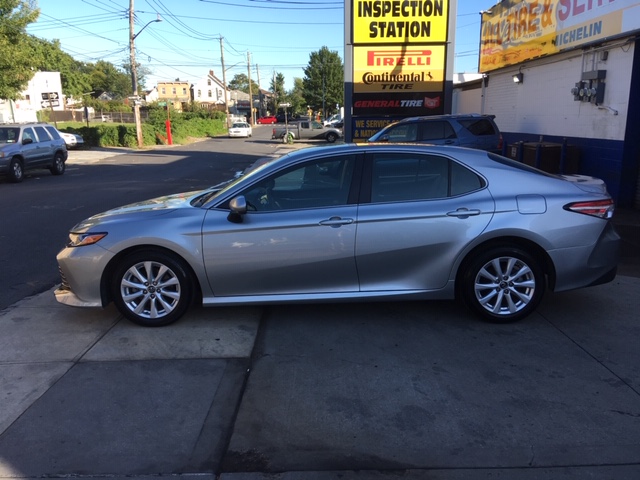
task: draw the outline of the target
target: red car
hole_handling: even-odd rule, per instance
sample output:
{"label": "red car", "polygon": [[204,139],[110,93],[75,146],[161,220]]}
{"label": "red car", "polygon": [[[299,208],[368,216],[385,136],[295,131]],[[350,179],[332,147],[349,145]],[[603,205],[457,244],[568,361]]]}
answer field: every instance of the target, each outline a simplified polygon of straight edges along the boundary
{"label": "red car", "polygon": [[275,116],[264,116],[266,117],[262,117],[258,118],[257,123],[260,124],[273,124],[277,123],[277,120]]}

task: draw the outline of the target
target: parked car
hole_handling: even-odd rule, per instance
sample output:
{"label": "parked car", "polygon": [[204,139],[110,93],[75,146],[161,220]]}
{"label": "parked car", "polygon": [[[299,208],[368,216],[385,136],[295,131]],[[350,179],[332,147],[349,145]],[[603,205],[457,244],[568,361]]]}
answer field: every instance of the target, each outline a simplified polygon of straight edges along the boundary
{"label": "parked car", "polygon": [[331,116],[326,120],[323,123],[324,126],[333,126],[337,123],[341,123],[343,121],[342,117],[339,113]]}
{"label": "parked car", "polygon": [[313,121],[300,121],[281,127],[274,127],[272,131],[272,139],[277,139],[286,141],[293,140],[307,139],[311,140],[316,139],[323,139],[330,143],[334,143],[338,138],[342,137],[342,130],[331,127],[324,127],[321,123]]}
{"label": "parked car", "polygon": [[503,143],[502,135],[494,120],[495,115],[465,114],[455,114],[406,118],[388,125],[380,131],[367,140],[371,142],[388,142],[392,143],[421,142],[437,145],[451,145],[486,150],[501,154]]}
{"label": "parked car", "polygon": [[266,117],[262,117],[258,118],[257,123],[260,124],[273,124],[277,123],[277,118],[274,116],[264,116]]}
{"label": "parked car", "polygon": [[558,292],[605,283],[614,279],[620,238],[610,222],[615,206],[602,181],[586,176],[554,176],[492,153],[464,148],[417,145],[350,144],[302,149],[263,163],[237,179],[201,191],[171,195],[110,210],[81,222],[71,229],[67,246],[57,255],[63,284],[54,292],[58,301],[67,305],[103,307],[113,301],[124,316],[140,325],[157,326],[169,324],[181,317],[194,300],[206,306],[357,300],[447,299],[460,298],[478,315],[491,322],[510,322],[532,314],[547,287]]}
{"label": "parked car", "polygon": [[228,135],[230,138],[235,137],[252,137],[252,126],[245,122],[234,122],[228,131]]}
{"label": "parked car", "polygon": [[40,168],[48,168],[53,175],[62,175],[65,171],[68,154],[65,142],[55,127],[45,123],[28,123],[26,124],[6,124],[0,125],[0,175],[6,175],[10,182],[18,183],[23,180],[25,171]]}
{"label": "parked car", "polygon": [[291,113],[286,114],[286,116],[284,113],[280,113],[276,115],[277,124],[278,123],[284,123],[293,122],[299,120],[308,120],[308,117],[303,117],[299,115]]}
{"label": "parked car", "polygon": [[66,132],[60,132],[59,130],[59,134],[63,139],[68,149],[80,147],[84,146],[84,140],[82,136],[78,134]]}

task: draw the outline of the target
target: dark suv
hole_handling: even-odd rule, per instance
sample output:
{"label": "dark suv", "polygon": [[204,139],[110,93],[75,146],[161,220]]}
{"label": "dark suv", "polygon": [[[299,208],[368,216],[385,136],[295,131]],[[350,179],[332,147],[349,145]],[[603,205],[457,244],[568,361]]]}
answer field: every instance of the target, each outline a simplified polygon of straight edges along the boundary
{"label": "dark suv", "polygon": [[425,143],[437,145],[452,145],[484,150],[501,154],[503,138],[494,120],[495,115],[465,114],[444,115],[406,118],[394,123],[390,124],[370,138],[368,142],[387,142],[396,143],[411,142]]}
{"label": "dark suv", "polygon": [[64,140],[54,126],[44,123],[30,123],[26,124],[0,124],[0,174],[8,177],[9,181],[16,183],[22,181],[26,170],[38,168],[45,168],[50,170],[53,175],[62,175],[65,170],[65,164],[68,154]]}

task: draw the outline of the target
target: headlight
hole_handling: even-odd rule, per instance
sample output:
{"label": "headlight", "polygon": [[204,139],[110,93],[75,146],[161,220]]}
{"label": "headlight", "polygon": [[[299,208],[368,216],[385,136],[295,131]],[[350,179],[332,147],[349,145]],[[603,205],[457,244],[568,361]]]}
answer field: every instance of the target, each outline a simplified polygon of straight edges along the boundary
{"label": "headlight", "polygon": [[75,233],[71,232],[69,235],[70,240],[68,244],[69,247],[77,247],[90,245],[94,244],[98,242],[108,234],[106,232],[98,233]]}

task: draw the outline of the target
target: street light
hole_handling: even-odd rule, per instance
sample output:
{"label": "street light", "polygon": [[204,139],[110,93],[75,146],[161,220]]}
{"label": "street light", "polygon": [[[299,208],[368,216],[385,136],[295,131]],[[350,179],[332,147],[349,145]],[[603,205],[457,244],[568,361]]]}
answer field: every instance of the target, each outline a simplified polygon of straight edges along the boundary
{"label": "street light", "polygon": [[133,9],[134,0],[130,0],[129,20],[130,26],[130,61],[132,81],[133,96],[131,98],[134,103],[134,118],[136,126],[136,131],[137,143],[139,148],[143,147],[143,139],[140,115],[140,100],[138,94],[138,85],[137,72],[135,60],[135,47],[134,42],[138,35],[148,26],[152,23],[163,21],[158,14],[157,19],[151,21],[144,25],[137,34],[134,34],[134,7]]}

